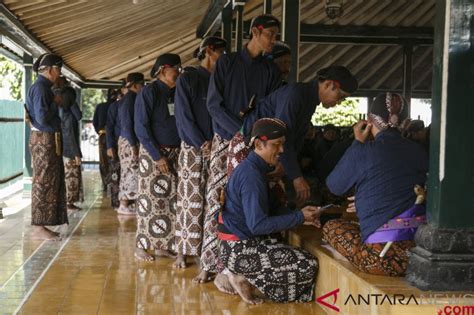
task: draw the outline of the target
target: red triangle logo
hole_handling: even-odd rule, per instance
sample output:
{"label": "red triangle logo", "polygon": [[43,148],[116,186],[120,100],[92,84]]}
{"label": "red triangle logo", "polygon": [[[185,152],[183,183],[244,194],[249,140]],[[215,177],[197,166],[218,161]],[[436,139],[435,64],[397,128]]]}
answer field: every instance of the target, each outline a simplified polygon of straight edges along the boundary
{"label": "red triangle logo", "polygon": [[[337,294],[338,294],[340,290],[339,288],[335,290],[334,290],[319,297],[316,300],[318,303],[331,309],[337,312],[341,311],[340,310],[336,305],[337,298]],[[330,304],[324,300],[331,296],[334,296],[334,301]]]}

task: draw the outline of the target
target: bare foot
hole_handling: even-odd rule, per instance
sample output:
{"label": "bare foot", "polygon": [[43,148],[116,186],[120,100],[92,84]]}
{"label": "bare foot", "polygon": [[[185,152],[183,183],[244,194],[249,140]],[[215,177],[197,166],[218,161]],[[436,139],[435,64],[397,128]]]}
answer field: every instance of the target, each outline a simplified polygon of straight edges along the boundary
{"label": "bare foot", "polygon": [[173,268],[182,269],[186,268],[186,256],[182,254],[178,254],[176,260],[173,264]]}
{"label": "bare foot", "polygon": [[146,250],[140,248],[136,248],[135,251],[134,255],[137,260],[142,261],[150,262],[155,260],[155,257],[147,252]]}
{"label": "bare foot", "polygon": [[163,257],[174,258],[172,259],[176,258],[176,254],[175,254],[169,250],[168,250],[158,249],[160,250],[155,250],[155,254],[160,257]]}
{"label": "bare foot", "polygon": [[260,304],[263,303],[263,300],[252,295],[252,286],[244,277],[230,273],[228,275],[229,281],[233,287],[244,301],[249,304],[254,305]]}
{"label": "bare foot", "polygon": [[32,234],[32,238],[36,240],[58,241],[62,240],[59,234],[59,233],[51,231],[45,227],[41,226],[35,226]]}
{"label": "bare foot", "polygon": [[220,273],[219,272],[214,280],[214,283],[218,290],[224,293],[232,295],[238,294],[237,293],[234,289],[227,276],[227,275]]}
{"label": "bare foot", "polygon": [[200,284],[208,282],[212,280],[212,277],[208,271],[202,270],[201,270],[199,274],[194,278],[193,278],[192,282],[194,283],[198,283]]}

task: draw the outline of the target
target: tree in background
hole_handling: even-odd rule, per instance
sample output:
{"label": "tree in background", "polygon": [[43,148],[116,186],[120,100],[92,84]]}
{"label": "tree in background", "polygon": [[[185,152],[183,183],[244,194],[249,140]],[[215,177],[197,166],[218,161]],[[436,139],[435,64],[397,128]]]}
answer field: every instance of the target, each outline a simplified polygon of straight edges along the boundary
{"label": "tree in background", "polygon": [[0,55],[0,87],[8,87],[11,98],[18,101],[22,100],[22,92],[23,70],[21,66],[14,62]]}
{"label": "tree in background", "polygon": [[82,103],[83,119],[86,120],[90,120],[92,119],[94,114],[95,108],[99,103],[105,102],[105,96],[104,90],[96,89],[83,89],[82,92]]}
{"label": "tree in background", "polygon": [[312,121],[313,125],[322,126],[327,124],[331,124],[342,127],[345,126],[350,126],[356,123],[359,119],[360,114],[358,110],[358,100],[354,99],[347,99],[340,104],[334,107],[326,109],[321,105],[318,106],[315,113],[313,114]]}

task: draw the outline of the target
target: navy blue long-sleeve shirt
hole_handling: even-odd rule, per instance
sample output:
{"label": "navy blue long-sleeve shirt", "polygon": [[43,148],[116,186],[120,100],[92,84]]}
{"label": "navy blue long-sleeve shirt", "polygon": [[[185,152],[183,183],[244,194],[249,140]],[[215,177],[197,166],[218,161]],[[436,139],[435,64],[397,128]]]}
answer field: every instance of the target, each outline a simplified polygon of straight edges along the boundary
{"label": "navy blue long-sleeve shirt", "polygon": [[118,144],[118,140],[120,133],[121,128],[120,126],[120,122],[118,119],[118,112],[122,102],[122,100],[113,102],[109,107],[107,112],[106,129],[106,145],[107,149],[113,148],[117,148]]}
{"label": "navy blue long-sleeve shirt", "polygon": [[377,134],[374,141],[363,143],[355,140],[327,178],[326,183],[331,192],[337,195],[343,195],[354,186],[356,187],[355,203],[360,223],[362,238],[364,242],[370,234],[389,220],[400,214],[414,204],[416,197],[414,190],[415,184],[424,185],[426,180],[426,174],[428,170],[428,157],[421,146],[402,137],[399,131],[395,129],[388,129]]}
{"label": "navy blue long-sleeve shirt", "polygon": [[60,131],[61,127],[61,120],[60,120],[58,108],[54,102],[54,95],[51,89],[53,83],[43,76],[39,74],[34,84],[30,88],[26,100],[27,107],[32,121],[31,120],[32,125],[40,131],[45,132],[52,133]]}
{"label": "navy blue long-sleeve shirt", "polygon": [[320,103],[317,80],[306,83],[295,83],[285,85],[261,100],[253,111],[245,118],[243,127],[244,135],[248,135],[251,131],[253,125],[258,119],[266,117],[278,118],[286,123],[288,130],[284,147],[284,151],[280,158],[281,162],[290,181],[303,175],[298,162],[297,154],[304,145],[304,136],[311,123],[311,119],[316,107]]}
{"label": "navy blue long-sleeve shirt", "polygon": [[121,104],[118,110],[118,119],[120,127],[120,131],[119,136],[123,137],[123,138],[127,139],[131,146],[135,146],[139,143],[135,133],[134,126],[134,106],[137,94],[130,90],[125,95],[121,101]]}
{"label": "navy blue long-sleeve shirt", "polygon": [[97,105],[94,113],[93,120],[93,125],[96,132],[97,134],[101,130],[105,129],[106,125],[107,117],[108,110],[110,105],[112,102],[108,101],[107,102],[101,103]]}
{"label": "navy blue long-sleeve shirt", "polygon": [[200,66],[196,68],[189,68],[184,73],[180,75],[177,81],[175,96],[175,108],[176,124],[180,138],[187,144],[196,148],[200,148],[204,142],[212,139],[213,135],[212,120],[206,106],[208,89],[210,77],[210,71]]}
{"label": "navy blue long-sleeve shirt", "polygon": [[241,51],[221,56],[217,61],[215,69],[211,76],[209,85],[207,105],[208,109],[213,121],[213,131],[226,140],[230,140],[241,127],[243,123],[239,115],[240,111],[247,109],[250,100],[253,95],[256,95],[256,101],[272,92],[282,85],[281,75],[277,67],[273,62],[262,56],[251,58],[245,46]]}
{"label": "navy blue long-sleeve shirt", "polygon": [[135,132],[139,141],[156,162],[161,158],[160,150],[160,146],[178,147],[180,144],[180,140],[176,126],[175,116],[170,113],[169,107],[173,107],[174,97],[173,90],[169,89],[167,85],[160,80],[156,80],[143,88],[137,96],[135,104]]}
{"label": "navy blue long-sleeve shirt", "polygon": [[79,140],[79,122],[82,117],[82,113],[76,101],[76,91],[71,87],[65,87],[59,92],[63,100],[62,106],[59,110],[59,114],[61,121],[61,125],[63,148],[63,156],[69,158],[82,157]]}
{"label": "navy blue long-sleeve shirt", "polygon": [[252,151],[248,156],[234,171],[226,187],[226,200],[225,209],[222,213],[224,224],[229,231],[236,235],[242,240],[253,238],[257,236],[263,236],[289,229],[301,224],[304,222],[304,217],[301,211],[292,211],[288,209],[271,209],[269,197],[267,175],[272,169],[259,155]]}

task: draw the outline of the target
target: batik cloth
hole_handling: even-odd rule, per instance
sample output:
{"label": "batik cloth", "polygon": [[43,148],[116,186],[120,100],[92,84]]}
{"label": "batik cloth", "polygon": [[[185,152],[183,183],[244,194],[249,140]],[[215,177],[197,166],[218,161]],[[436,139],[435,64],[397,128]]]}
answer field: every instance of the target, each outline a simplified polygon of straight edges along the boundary
{"label": "batik cloth", "polygon": [[234,274],[242,276],[267,297],[273,301],[282,303],[289,302],[310,302],[314,301],[315,284],[318,268],[318,264],[316,258],[306,251],[286,244],[280,241],[276,237],[270,236],[266,236],[238,241],[220,241],[219,257],[225,267]]}
{"label": "batik cloth", "polygon": [[76,202],[83,202],[84,200],[83,184],[81,166],[76,164],[75,159],[71,159],[66,157],[63,157],[65,177],[65,181],[67,194],[67,203],[72,204]]}
{"label": "batik cloth", "polygon": [[56,153],[56,146],[55,135],[51,133],[36,131],[31,131],[29,145],[32,161],[32,167],[33,173],[31,199],[32,220],[30,224],[40,226],[46,226],[67,224],[68,222],[66,203],[66,191],[64,169],[62,157]]}
{"label": "batik cloth", "polygon": [[118,152],[120,163],[120,173],[119,196],[119,200],[136,200],[138,193],[138,156],[134,158],[133,152],[133,148],[127,139],[119,136],[118,145]]}
{"label": "batik cloth", "polygon": [[212,141],[210,159],[209,178],[206,187],[206,201],[208,206],[206,210],[204,221],[204,231],[201,258],[201,269],[210,272],[217,272],[218,245],[217,238],[217,214],[222,208],[220,196],[227,182],[227,156],[229,141],[223,139],[217,134],[215,134]]}
{"label": "batik cloth", "polygon": [[108,171],[109,171],[107,179],[108,186],[107,191],[108,189],[108,194],[111,200],[111,206],[114,208],[118,208],[120,205],[119,197],[120,185],[120,172],[121,174],[120,166],[120,162],[118,158],[110,158],[109,156],[108,163]]}
{"label": "batik cloth", "polygon": [[170,172],[166,174],[159,171],[157,164],[145,148],[140,145],[139,158],[139,183],[137,203],[137,224],[136,247],[147,250],[166,250],[175,251],[176,199],[177,177],[179,148],[160,148],[161,156],[168,159]]}
{"label": "batik cloth", "polygon": [[176,242],[177,252],[184,255],[193,256],[200,256],[201,252],[203,232],[203,221],[206,207],[205,196],[205,190],[209,172],[209,156],[204,155],[201,149],[189,145],[182,141],[178,162],[179,166],[179,174],[177,194]]}
{"label": "batik cloth", "polygon": [[380,243],[364,244],[361,238],[360,227],[358,223],[340,219],[327,221],[323,228],[323,239],[337,251],[351,262],[354,267],[363,272],[376,275],[395,276],[403,276],[406,271],[408,263],[408,250],[415,246],[415,242],[411,240],[393,242],[390,248],[382,258],[379,256],[386,243]]}
{"label": "batik cloth", "polygon": [[106,144],[106,140],[105,131],[101,133],[99,133],[98,143],[99,157],[99,169],[101,177],[103,188],[105,190],[107,189],[108,183],[107,181],[109,176],[107,151]]}

